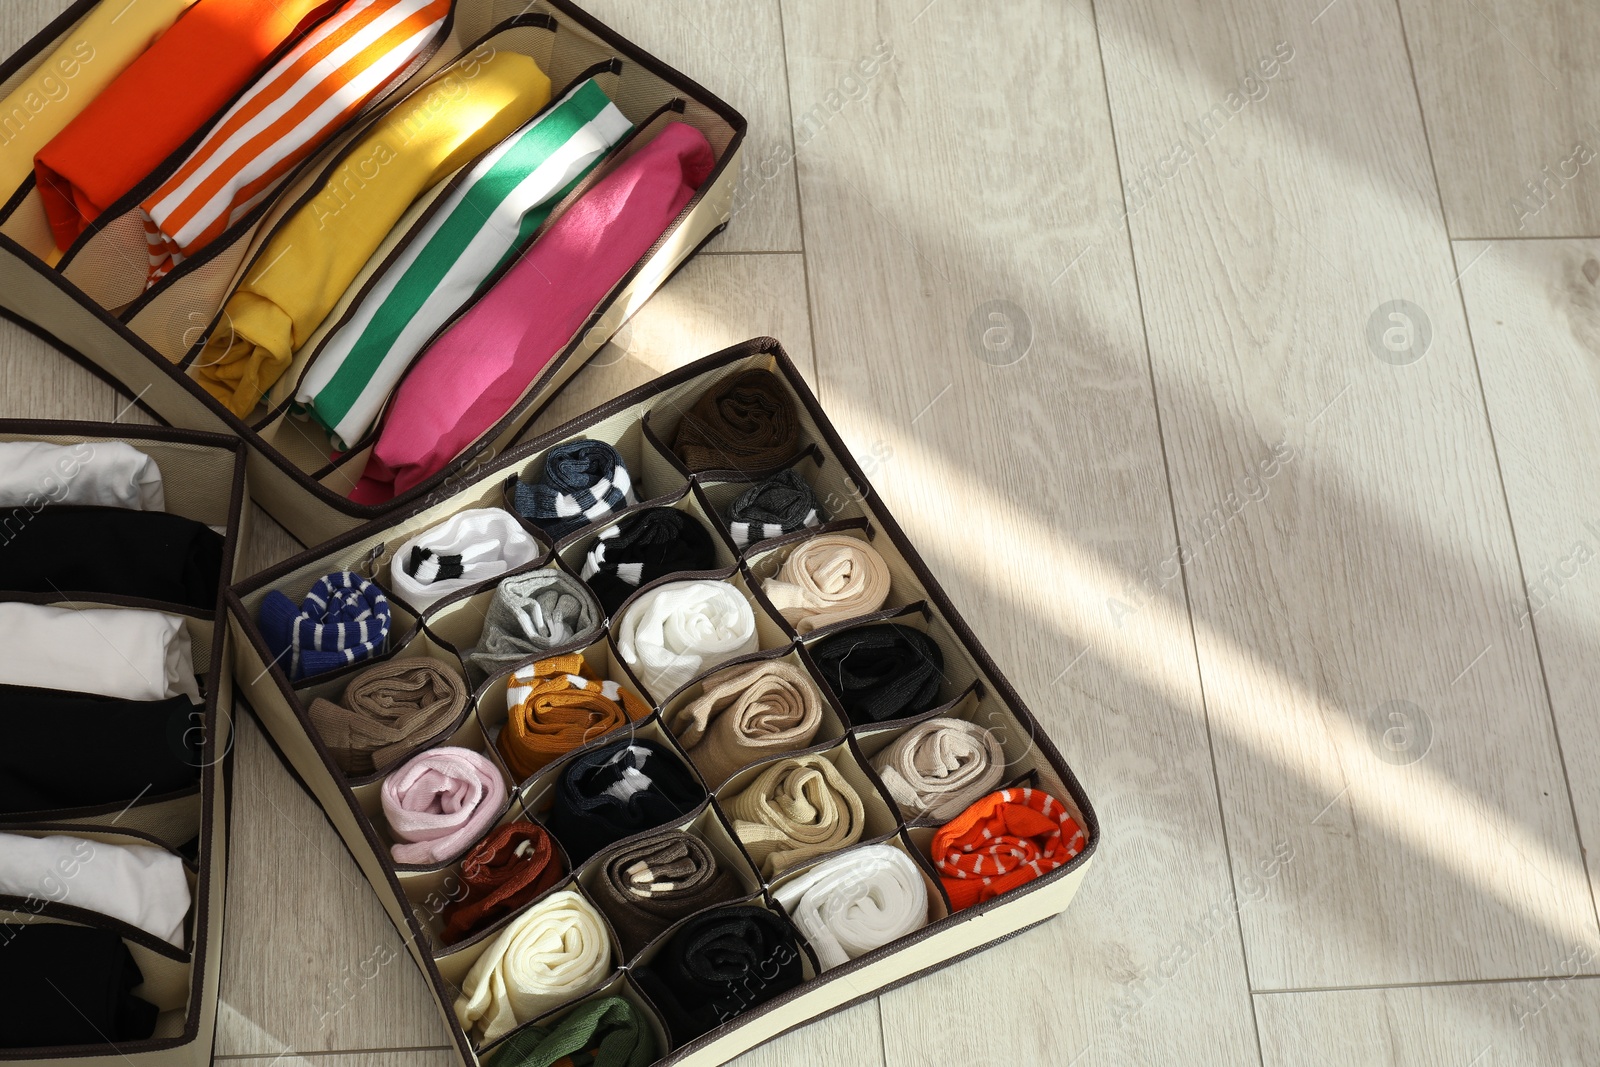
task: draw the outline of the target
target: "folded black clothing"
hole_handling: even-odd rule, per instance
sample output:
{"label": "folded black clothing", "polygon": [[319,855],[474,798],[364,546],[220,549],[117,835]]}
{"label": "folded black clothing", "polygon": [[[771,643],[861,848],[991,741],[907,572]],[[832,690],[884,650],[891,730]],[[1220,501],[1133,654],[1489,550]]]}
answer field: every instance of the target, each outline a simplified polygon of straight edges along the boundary
{"label": "folded black clothing", "polygon": [[214,611],[222,575],[224,538],[204,524],[175,514],[98,506],[52,505],[6,526],[0,560],[0,591],[42,593],[88,593],[141,598]]}
{"label": "folded black clothing", "polygon": [[192,786],[199,780],[204,729],[202,709],[183,694],[162,701],[136,701],[69,692],[9,685],[0,687],[0,711],[5,723],[4,741],[0,743],[0,813],[9,814],[114,804],[169,794]]}
{"label": "folded black clothing", "polygon": [[0,1047],[11,1048],[76,1045],[104,1045],[108,1042],[146,1039],[154,1032],[158,1008],[131,993],[144,980],[139,967],[121,938],[111,931],[51,922],[0,925],[0,1005]]}
{"label": "folded black clothing", "polygon": [[804,974],[793,928],[784,917],[758,906],[740,905],[701,914],[686,921],[648,965],[634,972],[637,981],[666,1020],[675,1046],[684,1044],[801,983]]}
{"label": "folded black clothing", "polygon": [[863,626],[837,633],[817,643],[810,650],[822,674],[854,724],[877,723],[920,713],[936,706],[943,676],[943,657],[940,648],[926,633],[903,624],[886,623]]}
{"label": "folded black clothing", "polygon": [[564,847],[575,866],[613,842],[685,816],[703,801],[707,794],[692,772],[663,745],[648,739],[636,738],[611,744],[576,756],[562,771],[556,783],[554,805],[546,824]]}
{"label": "folded black clothing", "polygon": [[598,597],[608,616],[615,614],[629,596],[641,586],[671,574],[710,570],[716,567],[716,556],[711,533],[691,515],[670,507],[655,507],[638,511],[600,533],[587,555],[581,576]]}

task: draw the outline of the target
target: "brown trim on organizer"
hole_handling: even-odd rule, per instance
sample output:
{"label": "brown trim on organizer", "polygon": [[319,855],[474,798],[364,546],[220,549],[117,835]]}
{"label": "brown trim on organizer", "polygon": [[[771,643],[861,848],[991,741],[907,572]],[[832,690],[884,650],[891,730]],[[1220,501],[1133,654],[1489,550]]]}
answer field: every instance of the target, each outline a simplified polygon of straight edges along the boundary
{"label": "brown trim on organizer", "polygon": [[10,832],[18,828],[43,821],[60,822],[71,822],[91,819],[104,815],[115,815],[129,810],[168,803],[192,796],[198,798],[201,792],[201,785],[197,780],[194,785],[160,795],[142,795],[133,799],[137,802],[132,808],[129,801],[118,801],[74,808],[43,809],[11,813],[0,813],[0,832]]}
{"label": "brown trim on organizer", "polygon": [[[266,58],[245,83],[195,131],[131,189],[102,210],[64,253],[55,268],[57,274],[66,274],[66,270],[86,245],[110,223],[136,208],[178,170],[228,112],[252,90],[257,80],[301,43],[304,38],[339,10],[342,0],[327,0],[297,25],[293,33]],[[437,40],[448,37],[457,9],[452,5]],[[297,165],[290,173],[290,180],[299,170]]]}
{"label": "brown trim on organizer", "polygon": [[26,198],[27,194],[35,188],[36,182],[36,172],[30,172],[24,179],[16,190],[0,206],[0,222],[8,221]]}
{"label": "brown trim on organizer", "polygon": [[[82,367],[98,379],[110,386],[118,395],[126,399],[158,424],[171,425],[110,372],[78,350],[67,345],[53,334],[7,308],[0,306],[0,317],[49,344],[68,359]],[[4,246],[7,239],[0,233],[0,247]]]}
{"label": "brown trim on organizer", "polygon": [[78,0],[48,23],[15,52],[0,63],[0,83],[4,82],[45,51],[48,46],[53,46],[64,33],[98,5],[99,0]]}

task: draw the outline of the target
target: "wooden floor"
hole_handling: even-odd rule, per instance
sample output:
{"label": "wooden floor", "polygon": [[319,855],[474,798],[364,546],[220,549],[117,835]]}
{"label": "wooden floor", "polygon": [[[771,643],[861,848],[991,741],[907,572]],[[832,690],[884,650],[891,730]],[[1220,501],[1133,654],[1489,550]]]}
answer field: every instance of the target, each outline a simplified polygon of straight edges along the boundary
{"label": "wooden floor", "polygon": [[[752,126],[739,209],[731,228],[651,302],[570,388],[550,423],[657,373],[757,333],[780,336],[855,449],[886,455],[873,480],[1078,771],[1105,822],[1102,855],[1070,912],[1014,941],[771,1044],[740,1063],[959,1064],[1480,1067],[1600,1063],[1600,929],[1584,842],[1600,841],[1600,118],[1600,9],[1578,0],[1006,0],[678,0],[587,0],[596,14],[743,109]],[[260,1066],[432,1067],[446,1036],[396,935],[333,833],[247,723],[240,744],[218,1056]],[[107,419],[124,409],[110,389],[18,329],[0,329],[0,415]],[[65,0],[7,0],[0,23],[9,52]],[[285,555],[289,539],[262,521],[261,565]],[[397,961],[369,981],[349,978],[385,947]]]}

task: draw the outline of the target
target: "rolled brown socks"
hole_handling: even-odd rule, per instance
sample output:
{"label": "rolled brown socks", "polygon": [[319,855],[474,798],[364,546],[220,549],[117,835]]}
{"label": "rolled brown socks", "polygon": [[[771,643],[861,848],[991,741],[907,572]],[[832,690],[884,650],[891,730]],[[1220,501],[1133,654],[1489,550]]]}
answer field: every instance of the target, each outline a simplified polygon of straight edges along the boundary
{"label": "rolled brown socks", "polygon": [[870,761],[907,822],[924,818],[946,823],[999,785],[1007,763],[1001,744],[991,731],[965,720],[941,717],[915,725]]}
{"label": "rolled brown socks", "polygon": [[309,708],[310,719],[339,767],[349,776],[360,777],[388,770],[403,761],[417,746],[434,737],[461,716],[468,694],[464,679],[435,660],[416,658],[382,662],[356,675],[347,686],[339,704],[318,697]]}
{"label": "rolled brown socks", "polygon": [[865,809],[862,799],[829,759],[819,754],[782,759],[768,767],[737,795],[718,802],[732,819],[734,831],[767,879],[807,861],[858,843],[864,832]]}
{"label": "rolled brown socks", "polygon": [[802,447],[800,423],[786,385],[771,372],[753,368],[711,387],[682,417],[674,437],[673,451],[691,472],[731,470],[744,472],[766,470],[786,465]]}
{"label": "rolled brown socks", "polygon": [[763,592],[789,623],[801,634],[879,611],[887,600],[891,590],[891,578],[886,561],[866,540],[844,534],[824,534],[807,539],[794,547],[775,576],[763,583]]}
{"label": "rolled brown socks", "polygon": [[743,895],[744,889],[733,873],[722,866],[715,852],[701,839],[687,832],[669,829],[642,841],[621,844],[598,855],[601,873],[592,894],[611,921],[626,955],[630,957],[678,920],[710,906]]}
{"label": "rolled brown socks", "polygon": [[448,945],[464,940],[536,899],[559,882],[565,871],[558,851],[548,833],[532,822],[520,820],[499,827],[466,854],[461,861],[460,877],[464,895],[444,908],[442,940]]}
{"label": "rolled brown socks", "polygon": [[806,747],[815,738],[823,719],[823,698],[807,674],[785,661],[768,661],[730,668],[707,677],[702,695],[664,718],[708,784],[715,789],[740,769],[762,758]]}

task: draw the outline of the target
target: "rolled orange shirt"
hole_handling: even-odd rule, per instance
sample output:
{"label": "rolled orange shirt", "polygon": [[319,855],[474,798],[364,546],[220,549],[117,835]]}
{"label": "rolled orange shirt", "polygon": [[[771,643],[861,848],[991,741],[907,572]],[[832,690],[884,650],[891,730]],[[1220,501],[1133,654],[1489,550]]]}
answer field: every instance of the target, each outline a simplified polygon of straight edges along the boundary
{"label": "rolled orange shirt", "polygon": [[64,251],[112,204],[131,190],[198,131],[244,87],[273,53],[339,6],[338,0],[199,0],[35,156],[36,181],[57,246]]}

